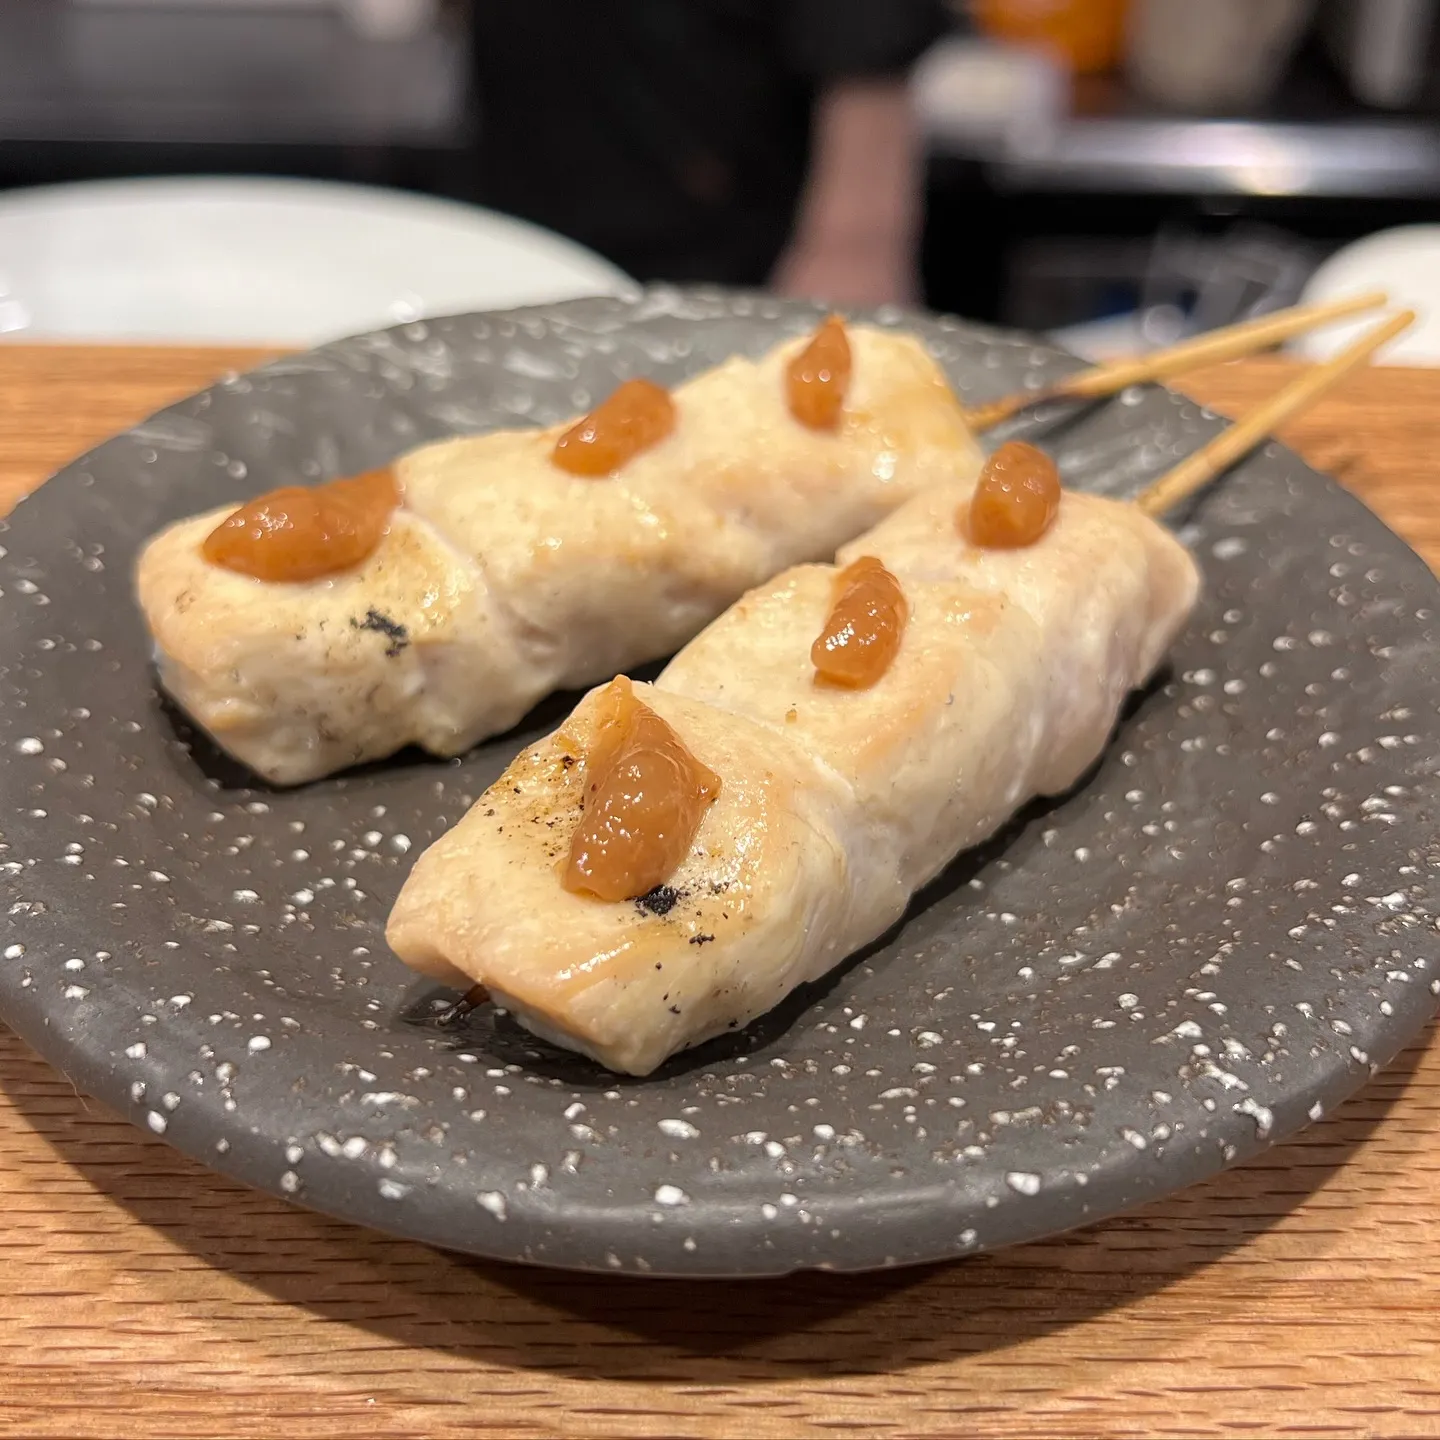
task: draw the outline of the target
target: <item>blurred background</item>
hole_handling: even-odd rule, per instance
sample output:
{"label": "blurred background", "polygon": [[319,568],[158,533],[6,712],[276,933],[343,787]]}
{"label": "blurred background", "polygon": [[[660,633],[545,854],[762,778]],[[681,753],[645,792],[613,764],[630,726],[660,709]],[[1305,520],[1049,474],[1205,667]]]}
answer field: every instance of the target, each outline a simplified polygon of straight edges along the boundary
{"label": "blurred background", "polygon": [[[909,302],[1051,334],[1090,356],[1134,351],[1309,297],[1379,283],[1424,308],[1440,273],[1440,65],[1437,0],[714,0],[4,0],[0,5],[0,333],[10,336],[301,341],[441,311],[624,289],[634,281],[713,280],[855,303]],[[1440,335],[1421,325],[1398,358],[1440,360]]]}

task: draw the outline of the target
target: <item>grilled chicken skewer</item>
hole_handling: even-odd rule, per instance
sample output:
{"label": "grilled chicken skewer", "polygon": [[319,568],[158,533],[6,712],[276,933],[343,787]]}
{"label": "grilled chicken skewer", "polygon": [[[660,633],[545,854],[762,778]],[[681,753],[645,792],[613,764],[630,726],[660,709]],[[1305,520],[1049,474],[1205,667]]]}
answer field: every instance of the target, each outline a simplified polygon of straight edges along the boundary
{"label": "grilled chicken skewer", "polygon": [[577,424],[464,438],[426,447],[369,476],[284,492],[180,522],[155,536],[138,559],[137,588],[164,686],[219,745],[272,783],[295,784],[416,744],[448,756],[513,725],[547,692],[585,685],[672,652],[745,591],[797,561],[822,558],[926,488],[978,470],[982,458],[939,367],[912,337],[831,320],[811,338],[784,343],[757,362],[735,358],[667,393],[646,381],[631,381]]}
{"label": "grilled chicken skewer", "polygon": [[588,695],[559,731],[524,752],[458,825],[422,855],[396,903],[387,933],[394,952],[418,970],[464,989],[477,982],[533,1032],[621,1071],[645,1075],[676,1051],[747,1023],[879,935],[900,917],[913,894],[962,850],[988,837],[1031,797],[1067,790],[1101,752],[1126,695],[1150,676],[1195,602],[1199,578],[1186,550],[1135,506],[1060,490],[1052,464],[1029,446],[999,451],[980,482],[965,476],[918,496],[840,553],[836,565],[803,565],[752,591],[691,642],[651,686],[619,680]]}

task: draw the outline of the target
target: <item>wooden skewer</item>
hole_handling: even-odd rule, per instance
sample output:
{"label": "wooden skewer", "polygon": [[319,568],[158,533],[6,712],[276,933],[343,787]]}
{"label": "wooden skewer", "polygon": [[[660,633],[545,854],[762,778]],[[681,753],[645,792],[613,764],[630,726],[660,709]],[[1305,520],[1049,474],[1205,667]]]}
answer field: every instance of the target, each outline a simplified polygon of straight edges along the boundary
{"label": "wooden skewer", "polygon": [[435,1024],[442,1026],[446,1026],[456,1023],[490,1001],[490,993],[485,985],[476,983],[461,998],[447,1007],[435,1017]]}
{"label": "wooden skewer", "polygon": [[986,430],[1033,404],[1055,399],[1097,399],[1113,394],[1130,385],[1170,378],[1206,364],[1219,363],[1263,350],[1282,341],[1359,312],[1379,308],[1388,302],[1384,292],[1371,292],[1325,304],[1290,308],[1247,322],[1206,333],[1172,347],[1130,359],[1112,362],[1072,375],[1043,390],[1017,393],[965,410],[965,418],[973,430]]}
{"label": "wooden skewer", "polygon": [[1375,327],[1332,359],[1309,369],[1254,410],[1183,461],[1140,494],[1135,503],[1146,515],[1159,516],[1235,464],[1290,418],[1310,405],[1384,344],[1407,329],[1417,317],[1414,311],[1406,310]]}

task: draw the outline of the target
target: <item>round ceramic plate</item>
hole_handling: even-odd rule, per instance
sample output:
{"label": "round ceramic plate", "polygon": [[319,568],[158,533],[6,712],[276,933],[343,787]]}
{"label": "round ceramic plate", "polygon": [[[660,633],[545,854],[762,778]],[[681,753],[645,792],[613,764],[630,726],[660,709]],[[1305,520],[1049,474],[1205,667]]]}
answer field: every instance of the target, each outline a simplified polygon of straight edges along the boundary
{"label": "round ceramic plate", "polygon": [[[1180,522],[1206,574],[1205,599],[1174,653],[1172,671],[1131,705],[1105,757],[1072,796],[1028,810],[991,844],[958,860],[892,934],[746,1031],[679,1057],[647,1080],[621,1079],[534,1040],[506,1017],[482,1013],[452,1032],[432,1023],[444,995],[387,954],[382,924],[411,862],[572,699],[558,696],[516,732],[449,764],[412,755],[288,793],[257,788],[189,730],[157,693],[129,582],[136,546],[166,521],[285,482],[364,469],[435,436],[565,417],[635,372],[672,382],[737,352],[755,354],[815,323],[812,309],[710,292],[658,291],[634,303],[603,300],[441,321],[345,341],[216,385],[80,459],[21,506],[0,538],[1,1013],[81,1087],[215,1168],[318,1209],[462,1251],[556,1265],[659,1274],[761,1275],[810,1266],[862,1268],[948,1257],[1070,1228],[1190,1183],[1287,1135],[1343,1099],[1422,1028],[1440,985],[1435,949],[1436,583],[1421,562],[1358,503],[1277,446],[1247,462]],[[1219,423],[1170,393],[1147,389],[1082,416],[1032,416],[1073,484],[1126,494],[1208,436]],[[916,328],[965,394],[977,399],[1053,376],[1073,362],[1021,340],[950,321],[880,314],[879,323]]]}

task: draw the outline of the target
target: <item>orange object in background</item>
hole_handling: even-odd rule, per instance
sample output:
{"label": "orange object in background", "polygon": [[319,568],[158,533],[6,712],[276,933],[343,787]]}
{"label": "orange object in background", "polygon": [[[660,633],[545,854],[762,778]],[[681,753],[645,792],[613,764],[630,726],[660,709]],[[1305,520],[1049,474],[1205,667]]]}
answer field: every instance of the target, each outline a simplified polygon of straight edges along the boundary
{"label": "orange object in background", "polygon": [[1125,22],[1130,0],[973,0],[972,15],[981,30],[1004,40],[1042,45],[1063,60],[1075,73],[1090,73],[1114,68],[1124,54]]}

